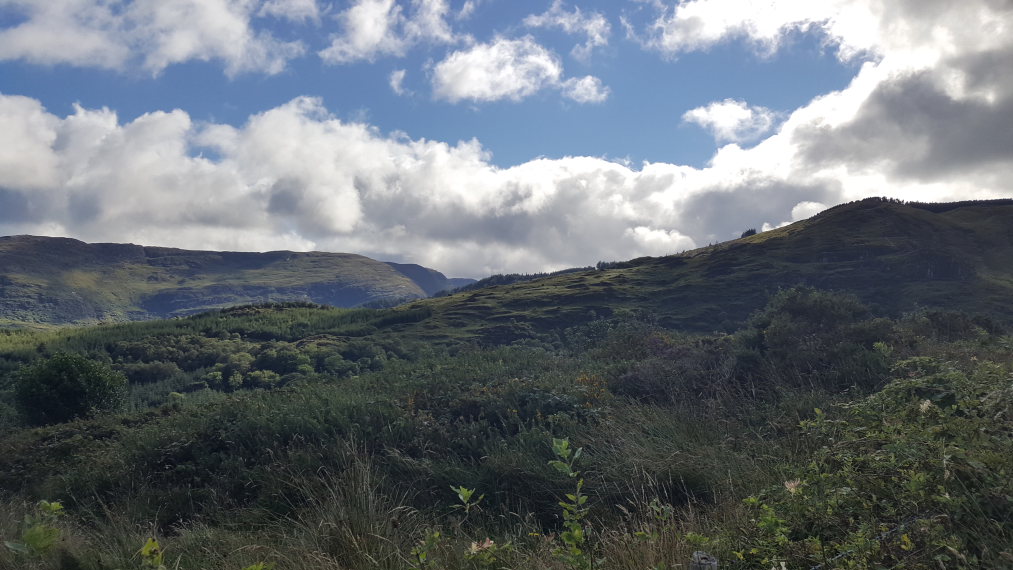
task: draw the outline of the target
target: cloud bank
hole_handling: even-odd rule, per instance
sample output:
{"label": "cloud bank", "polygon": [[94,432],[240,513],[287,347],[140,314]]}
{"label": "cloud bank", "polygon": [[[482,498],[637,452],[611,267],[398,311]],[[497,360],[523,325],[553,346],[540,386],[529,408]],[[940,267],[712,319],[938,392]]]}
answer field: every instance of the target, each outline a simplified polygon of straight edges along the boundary
{"label": "cloud bank", "polygon": [[0,30],[0,60],[21,60],[45,65],[61,64],[122,70],[136,65],[156,75],[172,64],[194,60],[222,62],[228,75],[254,71],[273,75],[285,69],[287,62],[305,53],[305,47],[300,41],[283,42],[262,29],[256,29],[250,20],[257,14],[268,17],[303,20],[317,15],[315,2],[308,0],[272,0],[263,4],[242,0],[135,0],[125,3],[84,0],[0,0],[0,9],[5,8],[22,17],[23,21],[12,27]]}
{"label": "cloud bank", "polygon": [[[775,226],[811,215],[826,206],[873,195],[928,201],[1013,196],[1013,15],[1008,1],[780,2],[769,14],[748,1],[728,10],[728,1],[694,0],[658,9],[656,18],[636,35],[646,48],[672,56],[729,41],[750,41],[767,54],[802,29],[821,34],[840,57],[866,59],[847,88],[819,96],[767,127],[762,109],[740,100],[720,101],[689,111],[687,119],[710,128],[725,143],[702,169],[660,162],[632,166],[592,157],[539,158],[507,168],[496,167],[478,140],[447,142],[418,139],[335,118],[318,99],[302,97],[252,116],[240,127],[195,121],[184,111],[158,111],[121,123],[114,110],[78,108],[69,116],[56,116],[32,98],[0,94],[0,232],[66,235],[91,240],[236,250],[311,249],[358,252],[385,259],[415,261],[458,276],[547,270],[643,255],[662,255],[735,237],[748,227]],[[557,57],[522,37],[469,45],[431,69],[436,91],[449,100],[470,101],[523,98],[546,88],[590,100],[605,88],[593,78],[566,78]],[[105,15],[77,13],[73,23],[81,33],[103,24]],[[99,40],[82,48],[107,53]],[[737,142],[765,136],[747,149]]]}

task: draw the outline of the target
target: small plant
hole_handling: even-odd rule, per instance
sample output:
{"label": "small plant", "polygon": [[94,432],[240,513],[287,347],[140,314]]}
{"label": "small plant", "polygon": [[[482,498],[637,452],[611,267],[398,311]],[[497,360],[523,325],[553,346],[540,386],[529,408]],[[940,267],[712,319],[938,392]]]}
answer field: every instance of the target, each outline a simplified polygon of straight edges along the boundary
{"label": "small plant", "polygon": [[411,553],[414,559],[415,567],[419,569],[434,567],[435,561],[433,556],[441,541],[441,534],[438,530],[433,532],[427,533],[425,537],[417,546],[412,549]]}
{"label": "small plant", "polygon": [[[741,560],[759,561],[762,565],[779,563],[778,555],[789,542],[789,530],[784,519],[778,516],[773,507],[763,502],[757,497],[751,496],[744,499],[744,504],[753,511],[754,515],[753,521],[756,527],[753,543],[747,550],[739,551],[733,553]],[[794,481],[789,482],[793,487],[798,484]],[[790,492],[790,487],[786,485]]]}
{"label": "small plant", "polygon": [[567,501],[560,501],[559,505],[563,508],[564,530],[559,536],[564,546],[554,549],[553,554],[558,558],[574,568],[589,569],[603,561],[596,561],[589,551],[586,532],[583,522],[587,515],[587,496],[583,494],[584,479],[580,477],[580,472],[573,468],[582,455],[583,448],[571,449],[569,439],[553,439],[552,443],[553,451],[557,458],[548,463],[568,477],[577,480],[575,493],[565,494]]}
{"label": "small plant", "polygon": [[465,558],[470,561],[475,562],[480,568],[493,568],[503,554],[512,551],[514,546],[509,542],[498,546],[493,540],[487,538],[481,542],[472,542],[465,554]]}
{"label": "small plant", "polygon": [[42,556],[51,550],[61,537],[62,532],[55,524],[57,520],[63,513],[62,503],[43,500],[36,505],[36,513],[27,515],[24,520],[23,530],[20,542],[4,541],[5,546],[12,551],[23,555],[34,556]]}
{"label": "small plant", "polygon": [[452,506],[452,508],[464,510],[466,516],[470,513],[472,509],[477,509],[479,504],[485,496],[484,494],[480,495],[477,499],[473,499],[475,489],[469,489],[463,486],[455,487],[451,485],[451,489],[456,492],[461,504]]}
{"label": "small plant", "polygon": [[141,568],[160,570],[166,570],[164,563],[164,552],[157,540],[153,538],[149,538],[139,552],[141,563]]}
{"label": "small plant", "polygon": [[644,530],[635,532],[633,535],[642,540],[653,541],[658,540],[663,532],[671,528],[675,513],[674,508],[670,505],[661,503],[657,498],[653,498],[647,506],[651,512],[651,515],[654,521],[653,524],[645,525]]}

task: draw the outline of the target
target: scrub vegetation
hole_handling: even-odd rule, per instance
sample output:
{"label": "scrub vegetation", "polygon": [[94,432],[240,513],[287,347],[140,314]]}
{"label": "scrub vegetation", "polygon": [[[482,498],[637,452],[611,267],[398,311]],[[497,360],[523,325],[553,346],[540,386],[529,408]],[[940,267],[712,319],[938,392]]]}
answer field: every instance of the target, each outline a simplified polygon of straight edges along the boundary
{"label": "scrub vegetation", "polygon": [[[999,568],[1013,566],[1013,341],[1002,313],[937,309],[885,310],[854,294],[799,285],[773,291],[748,316],[705,331],[675,328],[673,315],[619,296],[607,312],[591,305],[555,313],[536,302],[539,292],[566,286],[578,273],[433,299],[392,309],[337,309],[307,304],[277,304],[231,308],[179,319],[102,326],[0,331],[0,570],[120,570],[152,568],[195,570],[482,569],[682,569],[703,552],[720,560],[720,568]],[[50,404],[80,403],[66,415],[31,415],[32,406],[51,409],[25,382],[70,364],[125,390],[93,406],[84,392],[58,391]],[[586,286],[631,270],[617,267],[587,273]],[[763,243],[798,230],[791,227],[742,238]],[[487,320],[506,311],[530,311],[531,319]],[[635,267],[661,267],[675,258],[635,262]],[[578,307],[584,290],[577,289],[565,307]]]}

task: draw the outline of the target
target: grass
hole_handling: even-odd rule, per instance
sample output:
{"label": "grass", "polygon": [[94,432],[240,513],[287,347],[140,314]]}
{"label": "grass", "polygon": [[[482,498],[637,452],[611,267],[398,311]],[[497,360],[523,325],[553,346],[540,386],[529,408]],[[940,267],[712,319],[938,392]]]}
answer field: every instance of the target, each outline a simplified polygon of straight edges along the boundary
{"label": "grass", "polygon": [[[685,568],[695,550],[717,555],[723,568],[1000,568],[1013,564],[1012,465],[1013,341],[995,321],[953,312],[921,311],[884,320],[896,308],[882,304],[871,311],[856,297],[803,288],[776,293],[741,324],[734,319],[763,288],[762,282],[731,286],[737,278],[809,263],[813,254],[842,256],[813,275],[856,284],[856,295],[880,290],[888,266],[908,258],[912,244],[891,233],[881,240],[871,232],[953,223],[932,244],[979,240],[964,207],[937,213],[915,207],[870,203],[836,210],[807,222],[673,258],[635,260],[625,266],[473,291],[387,310],[339,309],[297,304],[233,308],[181,319],[93,327],[0,331],[0,540],[19,541],[40,499],[62,501],[68,512],[55,523],[63,538],[51,549],[28,556],[3,548],[0,569],[123,570],[142,567],[141,546],[153,535],[164,548],[166,567],[185,570],[244,569],[265,561],[279,570],[394,568],[525,568],[555,570],[590,566],[635,570]],[[36,429],[20,424],[11,390],[19,366],[61,352],[81,353],[132,378],[130,408]],[[807,232],[841,223],[857,210],[866,218],[856,231],[873,257],[817,240]],[[917,281],[903,269],[886,282],[926,300],[953,291],[951,280]],[[549,463],[559,459],[558,439],[582,450],[571,478]],[[709,322],[706,334],[672,330],[667,324]],[[461,487],[484,498],[461,509]],[[970,296],[978,281],[956,280]],[[999,303],[998,287],[978,304]],[[802,240],[810,249],[790,248],[790,240]],[[988,224],[1002,220],[991,208]]]}
{"label": "grass", "polygon": [[[4,540],[18,537],[22,518],[39,498],[62,500],[70,513],[58,524],[65,539],[49,553],[32,558],[0,552],[0,568],[139,568],[138,549],[152,533],[165,548],[167,566],[193,570],[246,567],[264,561],[283,569],[429,568],[568,568],[601,558],[606,569],[678,568],[698,549],[716,555],[727,568],[811,567],[834,559],[858,567],[923,567],[935,563],[997,568],[1011,553],[1008,512],[996,505],[1010,495],[1009,386],[1011,338],[983,330],[966,317],[928,314],[885,323],[862,314],[851,299],[806,292],[783,294],[734,335],[701,336],[674,333],[638,319],[597,320],[562,332],[558,348],[529,340],[514,347],[426,346],[354,375],[335,376],[318,369],[275,390],[198,391],[174,403],[41,428],[12,430],[0,437],[0,488],[5,489],[0,527]],[[5,336],[26,350],[45,333],[47,345],[122,353],[123,346],[177,348],[173,333],[192,339],[202,330],[209,347],[237,347],[256,352],[283,342],[306,352],[315,367],[325,362],[313,351],[342,349],[335,332],[404,313],[286,307],[238,309],[189,319]],[[563,509],[575,481],[551,467],[553,438],[565,438],[584,451],[573,468],[581,473],[587,498],[580,557],[561,557]],[[460,486],[485,496],[475,509],[456,509]],[[780,349],[776,339],[811,337],[812,352]],[[820,328],[824,315],[837,315],[830,328]],[[952,477],[938,469],[947,455]]]}

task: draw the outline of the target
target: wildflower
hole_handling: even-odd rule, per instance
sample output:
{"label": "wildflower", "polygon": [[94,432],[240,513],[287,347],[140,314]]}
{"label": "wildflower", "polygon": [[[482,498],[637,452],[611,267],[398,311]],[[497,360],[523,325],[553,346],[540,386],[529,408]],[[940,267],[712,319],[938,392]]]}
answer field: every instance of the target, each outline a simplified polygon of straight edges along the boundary
{"label": "wildflower", "polygon": [[920,403],[919,407],[920,413],[927,413],[934,405],[930,400],[926,399]]}
{"label": "wildflower", "polygon": [[791,494],[796,494],[801,486],[801,479],[795,479],[793,480],[785,481],[784,485],[787,491]]}
{"label": "wildflower", "polygon": [[488,538],[487,538],[480,543],[472,542],[469,549],[469,554],[476,554],[481,551],[494,547],[494,541]]}

